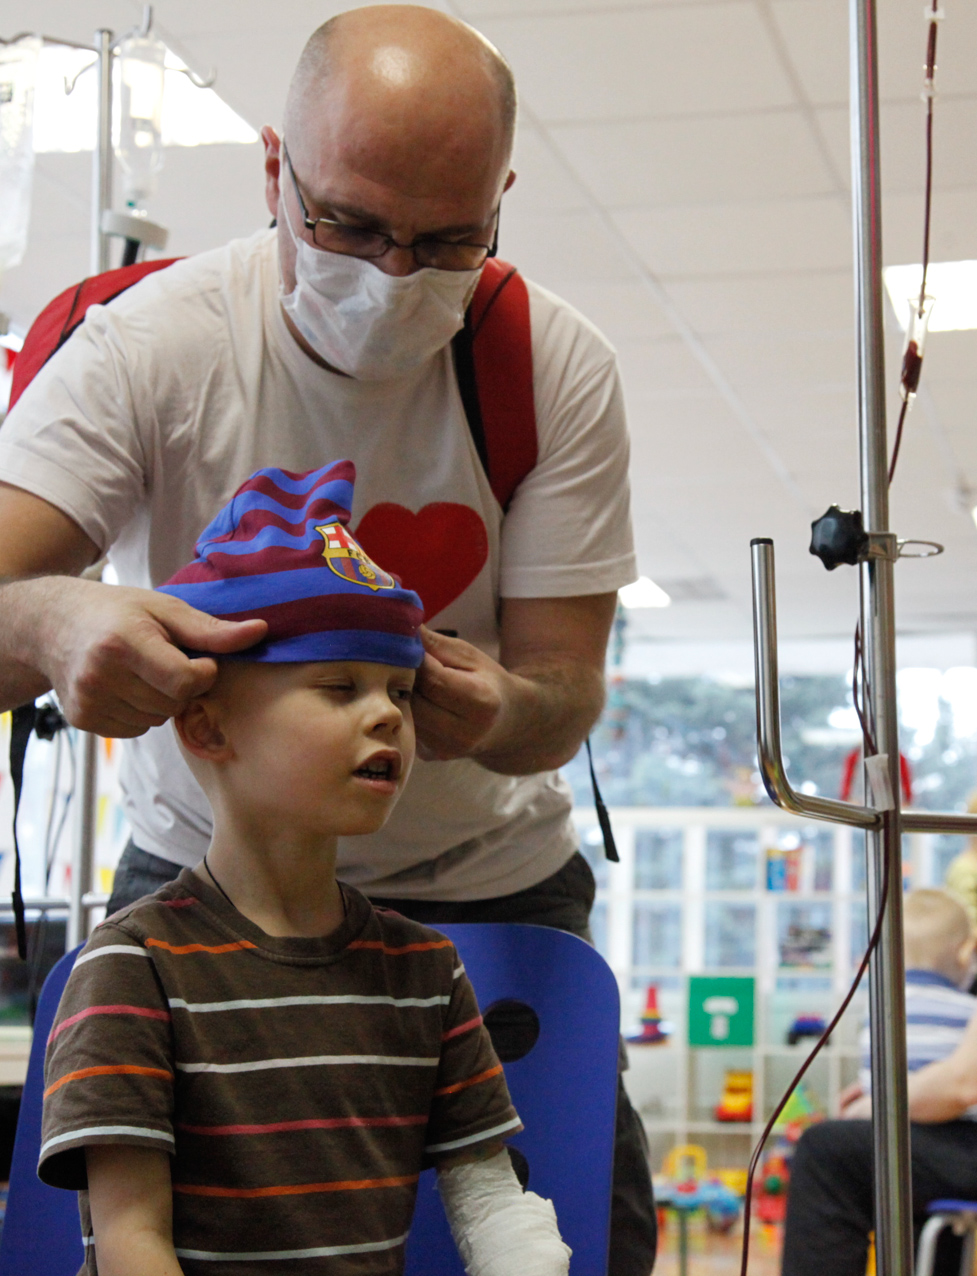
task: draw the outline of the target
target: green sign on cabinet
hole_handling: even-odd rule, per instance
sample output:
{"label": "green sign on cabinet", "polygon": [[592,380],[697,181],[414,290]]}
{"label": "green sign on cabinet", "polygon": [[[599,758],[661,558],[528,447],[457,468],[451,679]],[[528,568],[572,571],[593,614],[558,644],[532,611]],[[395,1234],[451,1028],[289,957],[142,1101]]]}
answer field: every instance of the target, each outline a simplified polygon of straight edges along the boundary
{"label": "green sign on cabinet", "polygon": [[689,983],[688,1042],[690,1046],[735,1047],[753,1046],[754,1038],[754,977],[729,977],[691,976]]}

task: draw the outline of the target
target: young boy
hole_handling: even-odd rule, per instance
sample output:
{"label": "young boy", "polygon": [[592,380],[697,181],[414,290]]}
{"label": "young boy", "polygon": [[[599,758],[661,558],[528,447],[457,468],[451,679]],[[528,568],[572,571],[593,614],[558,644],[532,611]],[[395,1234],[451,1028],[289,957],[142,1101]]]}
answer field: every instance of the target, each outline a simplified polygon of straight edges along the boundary
{"label": "young boy", "polygon": [[[977,999],[962,990],[971,983],[974,935],[962,904],[942,890],[919,889],[908,894],[903,905],[906,968],[907,1059],[909,1071],[913,1202],[918,1232],[930,1201],[940,1198],[977,1199]],[[800,1139],[792,1162],[782,1266],[783,1276],[818,1276],[829,1270],[836,1276],[864,1276],[869,1234],[873,1226],[872,1150],[869,1041],[867,1028],[862,1036],[863,1056],[859,1080],[841,1095],[841,1119],[811,1126]],[[953,1255],[939,1250],[937,1271],[958,1272],[960,1244]]]}
{"label": "young boy", "polygon": [[399,1273],[421,1168],[435,1163],[451,1226],[470,1271],[492,1276],[566,1273],[569,1252],[560,1240],[552,1205],[520,1189],[501,1141],[522,1128],[464,970],[450,940],[371,903],[334,877],[337,837],[373,832],[385,822],[409,775],[415,749],[410,704],[414,671],[423,659],[420,600],[370,560],[347,531],[355,470],[340,461],[303,476],[269,468],[253,475],[200,537],[194,561],[160,588],[213,615],[262,618],[267,638],[240,657],[223,659],[214,689],[190,704],[175,722],[182,750],[214,809],[214,835],[202,865],[99,925],[74,967],[48,1045],[40,1176],[49,1184],[79,1190],[87,1272],[107,1276]]}

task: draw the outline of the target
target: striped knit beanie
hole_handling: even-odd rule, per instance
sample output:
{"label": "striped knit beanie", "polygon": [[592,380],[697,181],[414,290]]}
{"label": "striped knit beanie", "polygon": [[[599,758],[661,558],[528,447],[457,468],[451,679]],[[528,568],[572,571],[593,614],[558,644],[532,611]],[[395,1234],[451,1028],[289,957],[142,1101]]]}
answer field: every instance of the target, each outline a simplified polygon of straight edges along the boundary
{"label": "striped knit beanie", "polygon": [[356,469],[351,461],[341,460],[302,474],[270,467],[254,472],[202,533],[195,547],[195,559],[158,588],[207,614],[230,620],[261,618],[269,623],[267,639],[237,655],[239,659],[267,662],[365,661],[415,669],[424,659],[418,630],[424,613],[419,597],[373,563],[348,530]]}

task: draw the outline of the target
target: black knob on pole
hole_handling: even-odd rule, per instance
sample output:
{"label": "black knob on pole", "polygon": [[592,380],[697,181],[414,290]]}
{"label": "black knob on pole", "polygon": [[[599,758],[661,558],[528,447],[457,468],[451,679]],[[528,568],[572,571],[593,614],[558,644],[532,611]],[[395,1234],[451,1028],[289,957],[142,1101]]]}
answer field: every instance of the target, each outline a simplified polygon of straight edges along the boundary
{"label": "black knob on pole", "polygon": [[812,533],[810,553],[820,558],[826,568],[831,571],[841,564],[855,565],[864,559],[869,539],[864,527],[861,510],[843,511],[836,505],[831,505],[826,513],[812,523]]}

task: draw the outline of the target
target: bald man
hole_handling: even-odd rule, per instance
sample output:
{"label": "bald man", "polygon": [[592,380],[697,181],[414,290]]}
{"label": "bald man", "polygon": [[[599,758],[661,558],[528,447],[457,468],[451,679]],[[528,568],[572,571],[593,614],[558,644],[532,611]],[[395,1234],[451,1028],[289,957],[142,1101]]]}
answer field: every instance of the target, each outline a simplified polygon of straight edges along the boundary
{"label": "bald man", "polygon": [[[0,707],[14,706],[53,688],[75,726],[127,740],[123,784],[132,837],[116,875],[113,909],[155,889],[204,856],[212,827],[207,802],[179,755],[168,719],[213,683],[217,658],[260,641],[264,622],[218,621],[151,589],[190,558],[196,537],[249,473],[268,464],[299,472],[348,456],[358,471],[352,526],[385,562],[407,554],[431,624],[413,710],[422,754],[399,809],[381,834],[340,841],[340,876],[424,922],[508,920],[554,925],[586,936],[595,885],[570,823],[571,794],[555,769],[573,757],[602,706],[604,652],[618,588],[636,577],[629,522],[626,431],[615,356],[603,338],[564,302],[529,283],[538,460],[504,512],[491,491],[465,418],[451,348],[487,256],[494,252],[502,198],[509,185],[516,94],[506,62],[477,31],[436,11],[410,6],[373,6],[343,14],[315,32],[303,53],[288,94],[283,134],[263,129],[267,202],[277,227],[154,273],[87,320],[30,384],[0,432],[0,608]],[[621,1091],[611,1270],[616,1276],[645,1276],[654,1261],[654,1213],[640,1125]],[[107,552],[123,587],[76,578]]]}

